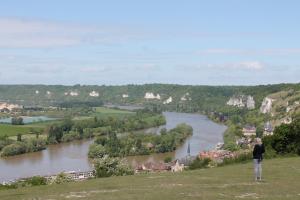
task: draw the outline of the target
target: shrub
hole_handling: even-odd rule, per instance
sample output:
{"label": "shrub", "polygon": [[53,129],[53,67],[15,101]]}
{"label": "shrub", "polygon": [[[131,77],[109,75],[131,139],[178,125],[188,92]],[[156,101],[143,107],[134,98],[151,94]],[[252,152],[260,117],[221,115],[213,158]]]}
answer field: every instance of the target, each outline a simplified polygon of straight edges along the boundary
{"label": "shrub", "polygon": [[29,152],[33,152],[40,151],[46,148],[46,141],[45,139],[37,138],[32,138],[21,142],[19,141],[15,142],[4,147],[2,150],[1,156],[11,156],[25,153]]}
{"label": "shrub", "polygon": [[67,133],[64,133],[61,139],[62,142],[69,142],[75,140],[81,139],[81,138],[80,134],[74,131],[71,131]]}
{"label": "shrub", "polygon": [[165,158],[164,161],[166,163],[168,163],[172,161],[172,157],[169,156]]}
{"label": "shrub", "polygon": [[105,147],[100,144],[92,144],[91,146],[90,144],[88,155],[89,158],[100,158],[104,157],[105,154],[107,154]]}
{"label": "shrub", "polygon": [[47,183],[47,182],[46,178],[39,176],[36,176],[26,179],[26,181],[25,181],[28,185],[33,186],[46,185]]}
{"label": "shrub", "polygon": [[208,158],[201,159],[198,157],[189,165],[189,169],[192,170],[196,169],[207,168],[209,164],[212,161]]}
{"label": "shrub", "polygon": [[251,161],[253,157],[252,154],[252,152],[248,152],[246,153],[242,153],[235,157],[231,158],[224,158],[222,163],[219,163],[219,166],[227,165],[237,163],[245,163]]}
{"label": "shrub", "polygon": [[26,141],[26,152],[33,152],[40,151],[46,149],[46,141],[45,139],[37,138],[33,138]]}
{"label": "shrub", "polygon": [[26,153],[27,148],[25,143],[23,142],[18,142],[14,143],[4,147],[2,151],[1,156],[10,156]]}
{"label": "shrub", "polygon": [[68,182],[71,182],[71,180],[65,173],[61,173],[57,175],[55,181],[53,181],[57,184],[60,184]]}
{"label": "shrub", "polygon": [[125,161],[115,157],[116,158],[112,158],[108,156],[105,156],[102,158],[94,160],[95,175],[99,178],[100,177],[120,176],[129,175],[133,175],[134,173],[133,169],[128,165]]}

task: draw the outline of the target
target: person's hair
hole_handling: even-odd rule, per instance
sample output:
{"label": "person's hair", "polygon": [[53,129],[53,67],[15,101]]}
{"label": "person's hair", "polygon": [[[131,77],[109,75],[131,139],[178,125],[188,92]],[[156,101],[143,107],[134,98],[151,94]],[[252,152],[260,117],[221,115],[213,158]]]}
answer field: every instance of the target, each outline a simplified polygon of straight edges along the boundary
{"label": "person's hair", "polygon": [[256,144],[257,144],[261,145],[262,143],[262,142],[261,138],[255,138],[255,140]]}

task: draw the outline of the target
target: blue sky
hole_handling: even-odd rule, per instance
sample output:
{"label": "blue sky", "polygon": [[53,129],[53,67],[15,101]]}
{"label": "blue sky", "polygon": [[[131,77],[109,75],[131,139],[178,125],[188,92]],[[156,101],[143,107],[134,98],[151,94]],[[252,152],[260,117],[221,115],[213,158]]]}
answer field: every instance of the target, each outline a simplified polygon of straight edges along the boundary
{"label": "blue sky", "polygon": [[153,83],[169,83],[203,85],[250,85],[289,82],[300,82],[300,24],[300,1],[294,0],[194,0],[181,1],[171,0],[153,0],[149,1],[135,0],[109,0],[105,1],[97,0],[7,0],[0,3],[0,84],[74,84],[111,85]]}

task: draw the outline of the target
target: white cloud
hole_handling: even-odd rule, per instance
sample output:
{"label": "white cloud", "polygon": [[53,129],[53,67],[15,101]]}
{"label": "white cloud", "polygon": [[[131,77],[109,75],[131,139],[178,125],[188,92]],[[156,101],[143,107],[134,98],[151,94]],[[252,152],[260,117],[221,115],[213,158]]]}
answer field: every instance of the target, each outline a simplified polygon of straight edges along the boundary
{"label": "white cloud", "polygon": [[255,70],[260,70],[264,68],[265,66],[265,64],[261,62],[257,61],[247,61],[245,62],[234,63],[232,64],[224,65],[225,68],[244,69]]}
{"label": "white cloud", "polygon": [[46,21],[30,20],[26,20],[15,18],[0,18],[0,48],[43,48],[75,45],[82,44],[96,44],[119,43],[133,38],[137,39],[145,36],[145,33],[139,30],[121,26],[115,27],[85,25],[77,24]]}
{"label": "white cloud", "polygon": [[204,71],[209,70],[217,70],[222,71],[226,70],[237,71],[256,71],[261,70],[267,67],[267,64],[264,63],[259,61],[242,61],[242,62],[222,63],[204,63],[200,64],[184,65],[179,65],[176,67],[182,70],[200,70]]}
{"label": "white cloud", "polygon": [[215,48],[213,49],[207,49],[201,50],[196,52],[197,55],[210,55],[208,54],[215,55],[268,55],[275,56],[294,55],[300,55],[300,48],[278,48],[258,49],[235,49],[219,48]]}

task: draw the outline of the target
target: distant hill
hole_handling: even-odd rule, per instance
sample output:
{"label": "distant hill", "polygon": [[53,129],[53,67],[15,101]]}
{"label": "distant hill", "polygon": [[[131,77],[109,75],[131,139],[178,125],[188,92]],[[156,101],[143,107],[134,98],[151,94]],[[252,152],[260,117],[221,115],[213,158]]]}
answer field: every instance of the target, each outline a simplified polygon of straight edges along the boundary
{"label": "distant hill", "polygon": [[187,111],[191,112],[198,111],[213,111],[225,106],[231,97],[239,95],[250,95],[255,100],[255,109],[259,109],[264,98],[269,95],[283,91],[287,91],[291,90],[296,91],[300,91],[300,84],[280,84],[270,85],[248,86],[198,86],[184,85],[162,84],[146,84],[144,85],[105,86],[87,85],[76,85],[72,86],[54,85],[0,85],[0,101],[11,102],[21,104],[27,106],[39,105],[54,106],[64,102],[74,101],[85,102],[93,102],[101,101],[107,104],[120,104],[124,105],[128,104],[141,105],[154,104],[165,107],[170,110]]}

